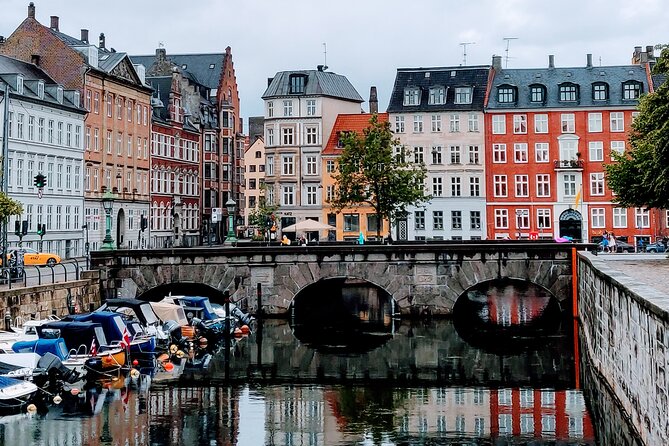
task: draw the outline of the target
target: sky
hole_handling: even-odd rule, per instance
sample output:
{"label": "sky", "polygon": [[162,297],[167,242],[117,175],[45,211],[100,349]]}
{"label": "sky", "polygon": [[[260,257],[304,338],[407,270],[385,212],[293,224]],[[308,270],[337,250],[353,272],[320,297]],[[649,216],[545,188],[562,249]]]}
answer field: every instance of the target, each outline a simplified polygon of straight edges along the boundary
{"label": "sky", "polygon": [[[78,38],[82,28],[89,29],[91,42],[97,42],[100,33],[105,32],[106,46],[131,55],[153,54],[160,44],[170,53],[222,53],[231,46],[241,101],[241,113],[246,131],[249,117],[263,115],[262,95],[270,78],[280,71],[315,69],[318,64],[326,64],[330,71],[346,76],[362,97],[367,101],[371,86],[377,86],[380,112],[387,108],[397,68],[458,66],[464,64],[464,51],[466,47],[466,65],[489,65],[494,54],[503,56],[503,65],[512,68],[546,67],[551,53],[558,67],[585,66],[587,53],[592,53],[595,66],[629,64],[634,47],[669,43],[669,2],[665,0],[410,0],[196,0],[192,3],[179,0],[144,1],[116,0],[109,2],[94,0],[35,0],[36,18],[48,27],[51,15],[59,16],[60,31]],[[0,35],[8,37],[26,16],[29,1],[0,0]]]}

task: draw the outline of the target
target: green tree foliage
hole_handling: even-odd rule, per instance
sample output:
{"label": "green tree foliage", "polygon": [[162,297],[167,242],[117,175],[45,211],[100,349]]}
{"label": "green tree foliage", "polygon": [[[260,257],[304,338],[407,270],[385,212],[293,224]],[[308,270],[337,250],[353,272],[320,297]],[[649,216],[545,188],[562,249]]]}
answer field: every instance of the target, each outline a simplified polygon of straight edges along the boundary
{"label": "green tree foliage", "polygon": [[355,132],[347,132],[340,137],[344,149],[338,161],[337,172],[332,176],[336,183],[334,198],[330,204],[339,211],[345,208],[366,205],[372,206],[377,216],[377,234],[379,238],[383,220],[387,219],[391,222],[405,213],[408,206],[414,206],[431,199],[424,193],[424,183],[426,176],[426,170],[424,165],[409,162],[406,149],[392,134],[389,122],[380,122],[376,114],[369,120],[369,125],[360,136]]}
{"label": "green tree foliage", "polygon": [[264,185],[260,187],[262,189],[258,204],[255,209],[252,210],[249,215],[249,225],[257,227],[263,235],[263,238],[271,228],[275,225],[276,219],[275,213],[279,207],[278,205],[268,204],[265,198],[265,192],[266,186]]}
{"label": "green tree foliage", "polygon": [[[616,195],[614,199],[618,204],[627,207],[669,208],[669,83],[665,81],[662,85],[658,86],[654,92],[643,96],[639,102],[639,115],[634,119],[629,139],[630,149],[622,154],[614,154],[614,162],[605,166],[608,185]],[[654,68],[654,74],[669,75],[669,48],[664,48]]]}
{"label": "green tree foliage", "polygon": [[20,215],[23,213],[23,204],[15,200],[0,192],[0,221],[3,223],[7,223],[9,216]]}

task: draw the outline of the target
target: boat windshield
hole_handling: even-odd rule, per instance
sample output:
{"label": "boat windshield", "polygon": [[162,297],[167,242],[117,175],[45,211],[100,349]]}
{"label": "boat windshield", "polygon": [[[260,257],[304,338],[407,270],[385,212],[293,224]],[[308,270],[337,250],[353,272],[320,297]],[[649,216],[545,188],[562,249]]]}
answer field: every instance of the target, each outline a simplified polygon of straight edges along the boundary
{"label": "boat windshield", "polygon": [[152,309],[150,304],[147,303],[140,306],[140,310],[146,321],[147,326],[148,325],[158,325],[159,321],[155,313]]}
{"label": "boat windshield", "polygon": [[108,344],[102,327],[97,325],[94,329],[97,340],[101,346],[102,345],[107,346]]}

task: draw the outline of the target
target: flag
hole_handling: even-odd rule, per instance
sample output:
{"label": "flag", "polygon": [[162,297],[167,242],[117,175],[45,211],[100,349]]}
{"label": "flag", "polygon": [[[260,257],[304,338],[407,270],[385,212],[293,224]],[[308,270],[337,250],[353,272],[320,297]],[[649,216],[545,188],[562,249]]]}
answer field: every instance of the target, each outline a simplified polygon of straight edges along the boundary
{"label": "flag", "polygon": [[575,197],[575,206],[579,206],[580,203],[582,199],[582,186],[580,186],[578,191]]}
{"label": "flag", "polygon": [[97,353],[96,342],[94,337],[93,339],[90,348],[90,354],[91,356],[95,356]]}
{"label": "flag", "polygon": [[124,327],[122,335],[122,338],[120,342],[120,346],[123,348],[128,348],[130,345],[131,340],[127,327]]}

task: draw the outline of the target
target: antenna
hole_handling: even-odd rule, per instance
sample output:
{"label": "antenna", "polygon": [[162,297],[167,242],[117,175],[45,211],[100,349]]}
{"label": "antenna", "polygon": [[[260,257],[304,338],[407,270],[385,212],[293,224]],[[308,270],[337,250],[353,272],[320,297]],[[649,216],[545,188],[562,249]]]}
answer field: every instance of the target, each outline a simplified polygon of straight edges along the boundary
{"label": "antenna", "polygon": [[463,66],[466,66],[467,64],[467,46],[470,45],[476,44],[476,42],[463,42],[458,44],[463,47]]}
{"label": "antenna", "polygon": [[327,66],[327,44],[325,43],[322,44],[324,49],[323,51],[324,55],[324,66]]}
{"label": "antenna", "polygon": [[510,41],[520,39],[516,37],[505,37],[502,39],[506,41],[506,45],[505,54],[506,52],[505,61],[505,68],[508,68],[509,54],[509,49]]}

